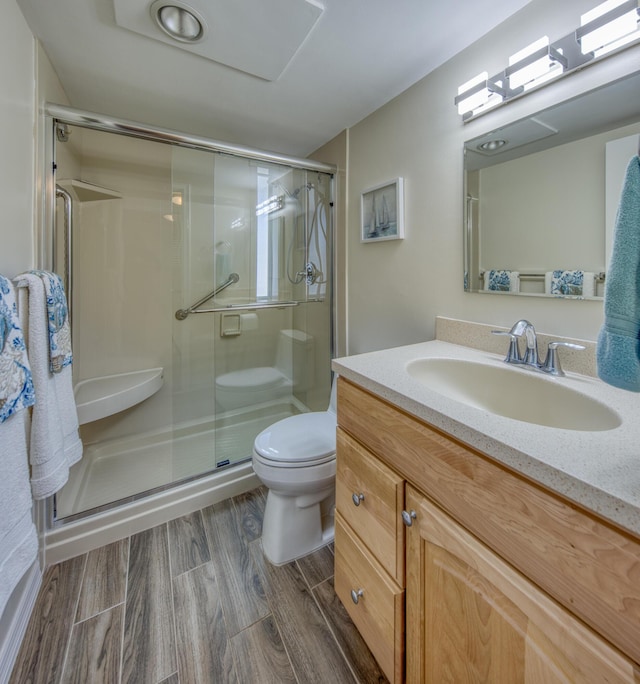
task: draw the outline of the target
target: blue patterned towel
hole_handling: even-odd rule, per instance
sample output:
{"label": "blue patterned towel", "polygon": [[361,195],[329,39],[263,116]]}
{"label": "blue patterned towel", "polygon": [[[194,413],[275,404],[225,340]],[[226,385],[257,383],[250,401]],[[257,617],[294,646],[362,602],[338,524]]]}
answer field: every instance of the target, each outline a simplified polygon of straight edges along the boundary
{"label": "blue patterned towel", "polygon": [[553,270],[551,278],[550,294],[555,295],[568,295],[581,296],[583,293],[584,273],[582,270]]}
{"label": "blue patterned towel", "polygon": [[31,371],[26,351],[24,336],[18,318],[16,301],[12,284],[8,279],[0,275],[0,424],[19,410],[32,406],[35,402],[35,396]]}
{"label": "blue patterned towel", "polygon": [[59,275],[47,271],[33,270],[30,272],[42,279],[45,289],[47,311],[49,346],[49,368],[52,373],[59,373],[65,367],[72,363],[71,332],[66,298],[62,281]]}
{"label": "blue patterned towel", "polygon": [[497,270],[493,269],[485,272],[485,289],[490,291],[505,292],[519,292],[519,272],[508,270]]}

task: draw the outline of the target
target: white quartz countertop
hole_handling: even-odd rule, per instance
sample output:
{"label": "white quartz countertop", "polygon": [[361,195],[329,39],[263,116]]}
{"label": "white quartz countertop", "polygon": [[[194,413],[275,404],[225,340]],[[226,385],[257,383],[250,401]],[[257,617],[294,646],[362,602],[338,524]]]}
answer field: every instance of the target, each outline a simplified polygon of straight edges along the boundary
{"label": "white quartz countertop", "polygon": [[[601,431],[584,431],[553,428],[502,417],[446,397],[430,389],[407,373],[406,366],[412,360],[423,358],[449,358],[480,362],[505,367],[502,356],[441,341],[423,343],[336,359],[332,366],[337,373],[501,463],[589,510],[640,536],[640,395],[612,387],[595,378],[571,373],[559,378],[535,374],[549,382],[560,383],[600,401],[615,411],[623,421],[618,428]],[[525,368],[514,368],[514,372],[532,373]]]}

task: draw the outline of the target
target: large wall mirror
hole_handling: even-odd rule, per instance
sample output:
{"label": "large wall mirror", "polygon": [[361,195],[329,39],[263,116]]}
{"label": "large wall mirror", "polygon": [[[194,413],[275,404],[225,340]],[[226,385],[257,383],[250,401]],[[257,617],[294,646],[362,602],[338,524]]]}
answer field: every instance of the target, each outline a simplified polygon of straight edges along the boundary
{"label": "large wall mirror", "polygon": [[466,291],[553,297],[602,298],[615,215],[626,166],[640,145],[640,72],[478,137],[465,143],[464,281]]}

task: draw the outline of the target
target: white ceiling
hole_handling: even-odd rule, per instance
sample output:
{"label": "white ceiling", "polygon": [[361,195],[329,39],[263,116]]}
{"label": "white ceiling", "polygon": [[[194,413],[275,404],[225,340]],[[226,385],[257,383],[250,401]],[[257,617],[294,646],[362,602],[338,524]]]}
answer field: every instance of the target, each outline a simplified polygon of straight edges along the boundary
{"label": "white ceiling", "polygon": [[[304,156],[371,113],[528,3],[528,0],[318,0],[323,12],[276,81],[264,80],[173,45],[117,26],[113,0],[16,0],[31,29],[44,46],[73,107],[291,155]],[[234,0],[233,5],[255,12],[256,5],[276,7],[269,20],[286,28],[288,19],[282,0]],[[250,31],[224,26],[226,44],[237,43],[241,53],[257,43]],[[211,18],[226,0],[186,0]],[[152,0],[128,0],[149,18],[150,28],[155,29],[147,9]],[[306,4],[304,0],[288,0],[289,4]],[[220,30],[213,18],[213,30]]]}

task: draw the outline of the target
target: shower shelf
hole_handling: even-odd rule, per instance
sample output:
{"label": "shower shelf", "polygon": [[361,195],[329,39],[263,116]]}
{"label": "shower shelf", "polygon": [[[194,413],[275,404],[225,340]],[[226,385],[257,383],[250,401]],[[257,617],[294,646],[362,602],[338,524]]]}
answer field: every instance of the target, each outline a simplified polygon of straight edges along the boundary
{"label": "shower shelf", "polygon": [[85,424],[117,413],[140,403],[154,394],[160,389],[163,383],[163,368],[152,368],[143,370],[98,377],[81,381],[75,385],[74,391],[79,423]]}
{"label": "shower shelf", "polygon": [[116,191],[101,187],[91,183],[74,179],[61,179],[56,183],[72,194],[75,199],[81,202],[117,199],[122,199],[122,194]]}

